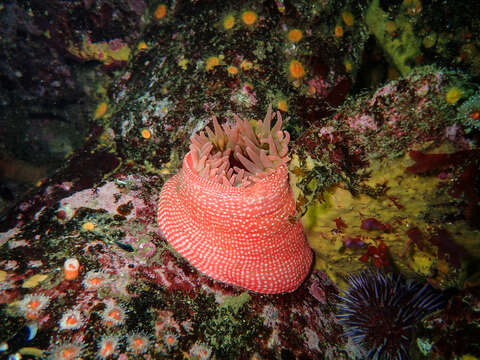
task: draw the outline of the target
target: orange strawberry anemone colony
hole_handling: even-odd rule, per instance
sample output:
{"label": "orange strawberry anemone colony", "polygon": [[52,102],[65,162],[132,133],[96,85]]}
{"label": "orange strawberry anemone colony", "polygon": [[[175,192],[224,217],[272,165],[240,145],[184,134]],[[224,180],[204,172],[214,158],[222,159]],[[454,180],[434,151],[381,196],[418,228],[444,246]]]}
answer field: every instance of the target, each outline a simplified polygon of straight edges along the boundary
{"label": "orange strawberry anemone colony", "polygon": [[[273,113],[270,105],[264,121],[249,121],[234,115],[236,123],[232,125],[220,125],[214,116],[213,120],[214,130],[208,128],[191,138],[190,152],[184,157],[182,170],[164,184],[159,201],[158,220],[161,230],[169,243],[194,266],[203,273],[217,280],[261,293],[278,293],[294,291],[303,281],[309,272],[312,260],[312,252],[306,241],[302,226],[295,218],[295,204],[289,184],[287,171],[289,134],[281,130],[282,120],[280,112]],[[277,116],[276,124],[271,128],[271,122]]]}

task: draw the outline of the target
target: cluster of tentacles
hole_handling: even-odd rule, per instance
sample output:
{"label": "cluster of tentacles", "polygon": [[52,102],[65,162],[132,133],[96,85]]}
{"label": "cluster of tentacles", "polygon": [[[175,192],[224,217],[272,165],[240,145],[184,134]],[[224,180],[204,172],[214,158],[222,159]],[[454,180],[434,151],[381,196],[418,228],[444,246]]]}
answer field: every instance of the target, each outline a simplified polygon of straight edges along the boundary
{"label": "cluster of tentacles", "polygon": [[[191,140],[190,150],[192,155],[193,167],[201,177],[208,178],[218,183],[238,187],[247,186],[254,183],[268,175],[280,165],[289,161],[287,154],[290,137],[288,131],[282,131],[282,118],[280,112],[273,112],[270,104],[264,120],[260,121],[242,119],[234,114],[235,125],[224,124],[220,125],[215,117],[213,117],[213,130],[207,127],[206,130],[194,135]],[[277,117],[275,125],[271,127],[272,121]]]}

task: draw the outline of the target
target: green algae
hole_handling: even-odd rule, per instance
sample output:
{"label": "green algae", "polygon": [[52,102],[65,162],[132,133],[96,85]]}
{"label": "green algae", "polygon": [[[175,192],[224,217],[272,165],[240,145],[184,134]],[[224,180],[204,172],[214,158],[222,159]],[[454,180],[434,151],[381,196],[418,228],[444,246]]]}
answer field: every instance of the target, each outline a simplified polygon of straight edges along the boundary
{"label": "green algae", "polygon": [[243,293],[237,296],[229,296],[225,297],[221,305],[220,304],[220,308],[230,308],[235,314],[247,303],[251,300],[251,296],[247,292],[243,292]]}
{"label": "green algae", "polygon": [[[462,219],[460,214],[469,201],[462,196],[452,196],[451,189],[471,163],[450,164],[446,167],[454,180],[449,183],[439,180],[433,173],[411,174],[408,169],[414,161],[409,155],[412,150],[419,150],[425,153],[451,154],[458,150],[458,138],[463,124],[456,120],[457,112],[462,106],[462,98],[454,106],[446,101],[445,95],[452,86],[460,86],[467,94],[477,87],[463,75],[431,67],[417,68],[407,77],[389,83],[376,91],[374,95],[363,94],[343,105],[335,116],[317,128],[310,129],[290,164],[290,178],[299,211],[311,246],[317,254],[316,268],[326,271],[336,284],[342,285],[342,279],[345,274],[357,271],[364,266],[359,259],[366,250],[344,247],[343,239],[357,239],[370,245],[381,239],[386,245],[395,267],[407,276],[427,277],[440,287],[461,287],[472,273],[468,268],[468,259],[464,258],[462,267],[457,269],[442,258],[438,259],[435,246],[428,244],[421,250],[412,245],[406,232],[409,227],[418,227],[425,237],[425,243],[441,227],[451,234],[454,243],[462,246],[474,257],[478,256],[479,248],[472,239],[477,235],[468,220]],[[360,219],[369,217],[377,219],[383,223],[391,224],[393,230],[377,235],[362,228]],[[335,161],[335,156],[340,149],[344,159],[356,153],[360,155],[360,167],[347,169],[344,162]],[[362,116],[375,121],[375,129],[358,129],[351,125]],[[328,183],[336,177],[338,183]]]}
{"label": "green algae", "polygon": [[204,307],[196,307],[196,314],[195,319],[199,330],[207,343],[214,348],[215,354],[217,358],[233,358],[239,354],[254,351],[256,347],[255,343],[261,335],[265,333],[262,323],[259,317],[255,317],[251,311],[245,306],[250,299],[250,295],[246,292],[239,295],[225,298],[226,302],[217,307],[213,295],[208,295],[203,298],[202,303],[206,302]]}
{"label": "green algae", "polygon": [[369,6],[365,16],[365,22],[368,27],[384,50],[392,62],[403,76],[407,75],[413,68],[417,57],[422,54],[420,49],[421,45],[421,41],[415,33],[414,26],[411,19],[402,14],[398,15],[394,20],[399,32],[399,36],[393,38],[386,29],[386,25],[390,15],[381,9],[379,0],[373,0]]}

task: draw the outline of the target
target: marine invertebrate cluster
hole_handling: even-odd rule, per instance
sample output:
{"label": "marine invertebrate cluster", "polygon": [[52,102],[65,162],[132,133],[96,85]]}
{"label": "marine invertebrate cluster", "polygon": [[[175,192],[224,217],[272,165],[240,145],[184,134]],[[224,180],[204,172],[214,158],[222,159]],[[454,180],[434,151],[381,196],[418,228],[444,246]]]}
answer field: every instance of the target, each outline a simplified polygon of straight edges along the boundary
{"label": "marine invertebrate cluster", "polygon": [[[184,158],[182,171],[167,182],[163,187],[159,203],[158,218],[161,230],[171,245],[200,271],[218,280],[262,293],[276,293],[293,291],[299,286],[308,273],[312,259],[312,253],[306,242],[301,224],[295,220],[295,205],[288,181],[288,173],[286,168],[289,134],[281,131],[281,116],[279,112],[273,114],[270,106],[264,121],[250,121],[235,116],[236,124],[220,126],[214,118],[214,131],[209,129],[193,137],[190,151]],[[279,119],[271,129],[271,123],[276,115]]]}
{"label": "marine invertebrate cluster", "polygon": [[[365,268],[364,262],[378,268],[388,267],[396,269],[408,278],[416,276],[426,277],[430,283],[443,289],[453,286],[462,286],[464,266],[478,250],[478,242],[471,236],[477,207],[476,179],[478,163],[474,158],[478,156],[476,141],[477,133],[473,132],[466,137],[460,124],[454,122],[455,113],[468,101],[465,94],[454,106],[446,102],[445,95],[452,84],[461,84],[466,94],[473,87],[456,74],[426,67],[401,80],[391,82],[381,88],[371,97],[365,97],[353,107],[349,104],[324,124],[312,127],[315,131],[307,130],[298,142],[308,155],[303,155],[301,166],[296,166],[297,160],[295,154],[290,164],[292,178],[298,174],[302,180],[295,182],[302,190],[296,203],[308,211],[303,220],[310,246],[327,261],[315,263],[338,284],[342,284],[345,276]],[[339,178],[337,167],[345,169],[346,178]],[[356,176],[369,171],[368,177],[361,180]],[[316,188],[309,186],[313,175],[316,180]],[[380,113],[368,111],[373,105]],[[472,111],[467,110],[463,115],[465,120]],[[432,116],[417,115],[428,113]],[[352,257],[361,261],[351,261]],[[332,182],[339,185],[331,187]]]}
{"label": "marine invertebrate cluster", "polygon": [[[399,82],[388,95],[381,89],[370,103],[365,99],[346,104],[350,112],[331,121],[329,104],[340,104],[354,80],[364,52],[367,35],[363,17],[366,7],[349,2],[288,2],[280,1],[253,5],[259,19],[250,27],[239,17],[243,4],[207,2],[170,2],[157,17],[163,21],[150,21],[151,10],[145,15],[145,41],[138,44],[135,59],[126,73],[115,76],[115,85],[97,96],[109,104],[107,112],[96,121],[103,128],[93,130],[92,142],[84,151],[74,154],[59,175],[44,181],[9,219],[7,228],[2,221],[0,243],[8,242],[1,254],[7,262],[0,261],[1,299],[8,304],[29,291],[50,296],[52,304],[38,320],[42,328],[41,340],[31,345],[47,348],[47,342],[86,341],[82,358],[92,358],[97,354],[112,358],[133,358],[136,351],[127,347],[125,333],[151,331],[155,320],[156,335],[144,357],[234,358],[242,355],[253,358],[342,358],[344,341],[338,341],[338,325],[329,320],[333,291],[323,278],[282,298],[251,294],[251,300],[232,300],[240,291],[208,280],[163,249],[166,242],[153,233],[155,219],[156,183],[176,166],[178,150],[184,147],[185,131],[195,120],[181,121],[182,115],[196,116],[201,110],[223,112],[235,98],[238,111],[269,100],[295,118],[288,125],[299,139],[294,153],[301,155],[301,144],[312,151],[314,141],[321,143],[309,167],[291,169],[325,206],[316,208],[318,228],[312,225],[311,237],[333,250],[329,253],[318,247],[319,258],[351,273],[345,258],[355,266],[366,267],[356,259],[367,251],[367,260],[383,266],[381,241],[385,241],[395,269],[398,261],[420,264],[419,258],[441,265],[423,270],[420,275],[430,277],[441,273],[451,256],[443,246],[444,239],[464,237],[458,234],[460,211],[444,211],[448,216],[438,216],[437,204],[461,205],[463,198],[441,197],[438,202],[426,202],[436,196],[432,189],[444,179],[443,189],[456,183],[458,171],[450,168],[432,176],[432,171],[417,175],[401,173],[395,163],[386,163],[386,171],[366,168],[362,155],[383,152],[397,159],[402,153],[385,150],[407,142],[423,152],[432,149],[421,145],[416,129],[424,129],[427,135],[434,134],[425,119],[431,118],[442,137],[430,139],[436,144],[443,139],[443,118],[452,126],[453,115],[466,99],[466,95],[449,107],[444,100],[445,82]],[[75,331],[57,331],[57,323],[66,307],[81,310],[86,324]],[[56,277],[62,259],[75,255],[81,263],[79,278],[67,283]],[[402,252],[402,243],[412,236],[411,228],[424,235],[424,254],[411,247]],[[18,314],[2,305],[2,333],[10,332]],[[267,168],[265,178],[254,176],[251,184],[224,185],[247,190],[259,185],[277,170]],[[171,312],[172,324],[157,332],[156,312]],[[223,227],[219,238],[228,242],[210,242],[214,246],[238,251]],[[112,0],[98,2],[86,1],[84,5],[109,13]],[[432,103],[448,110],[439,120],[437,106],[426,107],[440,90],[443,96]],[[249,172],[231,149],[229,164]],[[112,279],[101,289],[102,278],[88,272],[102,270]],[[95,38],[124,36],[99,30],[90,32]],[[217,21],[224,10],[233,11],[222,28]],[[56,203],[69,196],[57,213],[58,221],[51,217]],[[271,242],[254,239],[261,247],[279,244],[270,233]],[[216,55],[213,68],[206,72],[206,58]],[[332,38],[335,23],[343,30],[343,37]],[[86,22],[108,22],[108,18],[89,17]],[[353,20],[341,11],[355,13],[355,28],[350,28]],[[98,342],[106,336],[117,337],[118,345],[114,341]],[[355,116],[362,102],[370,109]],[[478,120],[475,110],[464,113],[473,120]],[[446,226],[445,232],[429,226],[436,223]],[[121,312],[108,308],[113,302],[121,306]],[[293,25],[301,28],[303,38],[295,29],[286,37]],[[197,213],[216,216],[215,209]],[[108,310],[103,323],[99,318],[106,306]],[[215,254],[199,254],[214,262]],[[307,131],[318,126],[318,131],[303,137]],[[435,336],[426,340],[436,349]],[[245,147],[240,154],[252,161]],[[299,207],[308,204],[305,198],[299,198]],[[269,152],[268,142],[257,148]],[[206,159],[218,150],[214,145]],[[391,224],[393,229],[387,232],[384,224]],[[411,186],[426,180],[426,186]],[[234,167],[231,179],[238,180]],[[134,34],[127,41],[135,45]],[[147,5],[152,11],[158,3]],[[31,9],[37,17],[38,6]],[[455,138],[463,136],[460,128]],[[322,196],[322,190],[333,190]],[[440,151],[450,153],[461,149]]]}
{"label": "marine invertebrate cluster", "polygon": [[339,296],[340,300],[338,319],[345,328],[345,335],[352,338],[353,342],[363,347],[366,351],[368,359],[409,359],[408,348],[412,338],[412,332],[414,325],[427,315],[440,308],[444,305],[444,298],[428,284],[423,285],[413,281],[406,280],[398,275],[385,274],[378,271],[364,271],[348,278],[350,286],[343,296]]}

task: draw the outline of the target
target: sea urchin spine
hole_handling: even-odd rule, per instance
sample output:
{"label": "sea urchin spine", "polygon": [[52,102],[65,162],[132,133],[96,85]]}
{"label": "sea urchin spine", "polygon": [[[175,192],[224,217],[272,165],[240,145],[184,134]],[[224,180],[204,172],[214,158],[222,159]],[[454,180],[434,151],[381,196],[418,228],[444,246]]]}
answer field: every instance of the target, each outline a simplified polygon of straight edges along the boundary
{"label": "sea urchin spine", "polygon": [[366,359],[399,360],[409,360],[408,348],[411,342],[413,328],[422,318],[443,306],[445,302],[443,296],[428,284],[421,284],[410,280],[406,280],[399,275],[385,274],[379,271],[365,271],[347,278],[350,287],[340,299],[338,320],[345,328],[345,336],[350,337],[354,343],[359,345],[367,351]]}

